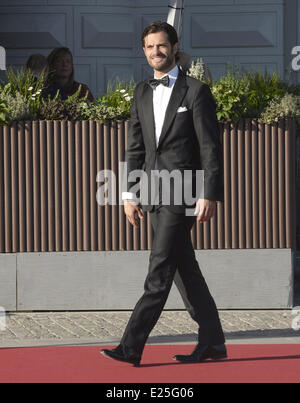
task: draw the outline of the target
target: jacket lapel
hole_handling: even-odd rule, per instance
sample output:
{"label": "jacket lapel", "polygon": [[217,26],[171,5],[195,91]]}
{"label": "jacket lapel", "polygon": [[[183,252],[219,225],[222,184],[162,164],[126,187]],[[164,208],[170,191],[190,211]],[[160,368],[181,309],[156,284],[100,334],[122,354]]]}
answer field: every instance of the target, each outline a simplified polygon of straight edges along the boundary
{"label": "jacket lapel", "polygon": [[[180,107],[183,99],[187,91],[187,87],[185,75],[179,70],[179,75],[176,81],[170,100],[167,110],[162,131],[160,138],[158,148],[166,136],[170,127],[176,116],[178,108]],[[148,132],[149,136],[155,149],[156,151],[155,119],[154,121],[153,95],[153,91],[151,87],[146,83],[145,83],[141,100],[142,104],[144,118]]]}
{"label": "jacket lapel", "polygon": [[[187,87],[185,75],[179,70],[179,75],[176,81],[170,100],[166,113],[163,128],[161,133],[158,147],[160,146],[167,134],[170,127],[176,116],[178,108],[180,107],[183,99],[187,91]],[[152,108],[153,111],[153,105]]]}
{"label": "jacket lapel", "polygon": [[153,91],[149,84],[145,84],[141,100],[142,102],[143,114],[145,122],[145,127],[147,128],[149,136],[153,144],[155,151],[156,147],[155,125],[154,115],[153,100]]}

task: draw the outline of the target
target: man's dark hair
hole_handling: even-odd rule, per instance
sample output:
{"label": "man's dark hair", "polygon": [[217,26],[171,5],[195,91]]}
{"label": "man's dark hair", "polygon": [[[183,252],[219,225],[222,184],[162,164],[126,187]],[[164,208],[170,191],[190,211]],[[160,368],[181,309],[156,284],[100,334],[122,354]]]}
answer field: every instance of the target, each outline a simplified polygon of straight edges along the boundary
{"label": "man's dark hair", "polygon": [[158,22],[154,22],[145,29],[142,35],[142,45],[144,48],[145,44],[145,38],[150,34],[162,32],[165,32],[168,36],[170,42],[172,46],[179,42],[178,35],[176,29],[171,25],[166,22],[156,21]]}

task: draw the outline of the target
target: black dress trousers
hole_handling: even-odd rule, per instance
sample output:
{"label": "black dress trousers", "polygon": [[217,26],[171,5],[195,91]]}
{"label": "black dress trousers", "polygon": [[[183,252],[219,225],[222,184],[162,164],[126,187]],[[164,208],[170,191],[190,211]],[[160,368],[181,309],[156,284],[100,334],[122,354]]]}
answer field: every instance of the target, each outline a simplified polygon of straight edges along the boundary
{"label": "black dress trousers", "polygon": [[151,221],[154,231],[153,246],[150,257],[149,272],[145,282],[145,293],[138,302],[129,321],[120,344],[125,345],[141,353],[150,334],[161,314],[171,289],[174,279],[187,309],[191,316],[199,324],[199,343],[204,344],[216,345],[223,344],[225,340],[216,305],[209,291],[196,259],[190,233],[193,225],[196,221],[195,217],[188,217],[183,213],[179,214],[174,212],[166,206],[158,206],[151,214]]}

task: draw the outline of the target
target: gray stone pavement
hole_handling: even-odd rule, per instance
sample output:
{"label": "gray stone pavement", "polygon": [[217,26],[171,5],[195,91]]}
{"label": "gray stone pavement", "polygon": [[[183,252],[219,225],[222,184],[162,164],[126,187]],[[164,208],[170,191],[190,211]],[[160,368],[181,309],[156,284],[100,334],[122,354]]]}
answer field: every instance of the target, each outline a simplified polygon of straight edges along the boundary
{"label": "gray stone pavement", "polygon": [[[8,314],[6,318],[6,329],[0,332],[0,347],[19,347],[65,345],[115,345],[120,339],[129,318],[131,312],[79,312],[15,313]],[[292,322],[294,317],[291,310],[284,311],[219,311],[228,344],[283,343],[283,344],[300,343],[300,331],[292,330]],[[194,344],[196,340],[197,326],[185,311],[164,311],[158,323],[149,338],[149,343],[170,344]]]}

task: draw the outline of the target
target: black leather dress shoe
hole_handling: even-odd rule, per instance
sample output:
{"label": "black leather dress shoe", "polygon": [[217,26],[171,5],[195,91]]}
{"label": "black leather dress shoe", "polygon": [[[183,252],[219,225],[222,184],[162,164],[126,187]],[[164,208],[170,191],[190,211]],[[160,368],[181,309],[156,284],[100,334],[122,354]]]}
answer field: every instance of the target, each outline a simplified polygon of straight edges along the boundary
{"label": "black leather dress shoe", "polygon": [[177,355],[173,357],[174,360],[179,361],[185,363],[195,363],[202,362],[208,359],[217,360],[223,359],[227,358],[227,351],[225,345],[214,345],[216,346],[204,345],[198,344],[192,354],[188,355]]}
{"label": "black leather dress shoe", "polygon": [[136,352],[132,349],[125,346],[120,345],[116,348],[111,350],[105,349],[101,350],[101,353],[107,357],[118,361],[125,362],[132,364],[135,366],[139,366],[140,364],[141,359],[141,355]]}

